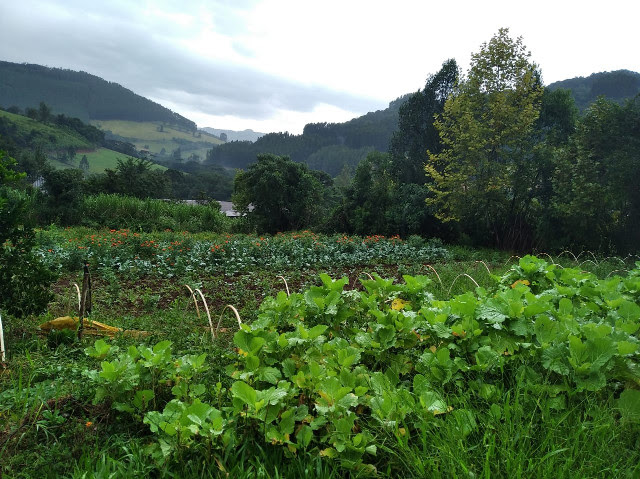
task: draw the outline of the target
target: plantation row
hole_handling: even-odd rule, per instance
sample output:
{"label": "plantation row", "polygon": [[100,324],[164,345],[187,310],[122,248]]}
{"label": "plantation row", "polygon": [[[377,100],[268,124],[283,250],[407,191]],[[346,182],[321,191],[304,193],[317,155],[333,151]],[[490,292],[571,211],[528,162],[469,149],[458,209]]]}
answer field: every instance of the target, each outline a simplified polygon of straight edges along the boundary
{"label": "plantation row", "polygon": [[[169,340],[152,346],[129,347],[125,352],[101,339],[85,352],[101,362],[97,369],[84,372],[96,389],[94,404],[110,404],[128,423],[148,426],[154,442],[147,450],[160,468],[194,455],[219,456],[247,441],[279,446],[291,457],[315,456],[338,459],[340,467],[370,473],[400,474],[398,456],[420,448],[424,440],[445,430],[459,441],[485,441],[488,434],[504,434],[504,425],[530,420],[531,433],[556,417],[569,416],[594,393],[616,413],[620,436],[637,434],[640,421],[640,305],[640,263],[624,277],[614,276],[600,281],[594,274],[557,266],[527,255],[498,279],[494,288],[482,288],[445,300],[435,300],[430,291],[433,279],[423,276],[405,276],[402,285],[378,276],[362,282],[364,290],[345,290],[348,279],[335,280],[321,274],[322,284],[289,296],[283,292],[264,300],[253,323],[243,325],[234,336],[235,353],[208,359],[205,354],[173,356]],[[224,380],[212,384],[202,379],[211,362],[226,361],[232,383]],[[420,468],[437,463],[440,451],[430,446],[421,461],[415,459],[405,474],[419,474]],[[638,450],[619,451],[630,477],[638,472]],[[554,470],[539,462],[526,473],[544,475]],[[504,475],[504,465],[497,464],[484,470]],[[588,476],[595,472],[588,463],[581,470]],[[542,443],[536,457],[549,453]],[[498,438],[505,445],[512,439]]]}
{"label": "plantation row", "polygon": [[447,259],[449,254],[439,241],[426,242],[417,236],[404,241],[397,237],[372,236],[362,237],[340,235],[326,236],[307,231],[299,233],[282,233],[272,236],[216,234],[164,233],[140,233],[127,230],[114,230],[99,232],[78,228],[63,230],[54,229],[40,232],[36,253],[50,269],[60,272],[77,270],[84,260],[96,268],[115,269],[131,277],[151,273],[163,277],[179,276],[195,272],[203,274],[251,271],[257,268],[267,268],[275,270],[308,267],[322,267],[381,263],[428,262]]}

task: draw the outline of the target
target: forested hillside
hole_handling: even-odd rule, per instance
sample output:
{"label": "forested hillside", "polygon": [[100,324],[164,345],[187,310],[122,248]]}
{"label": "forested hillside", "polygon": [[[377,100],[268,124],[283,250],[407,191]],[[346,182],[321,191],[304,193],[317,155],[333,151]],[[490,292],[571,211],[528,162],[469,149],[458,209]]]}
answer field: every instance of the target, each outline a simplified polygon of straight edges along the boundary
{"label": "forested hillside", "polygon": [[71,117],[76,117],[84,121],[95,120],[158,121],[180,126],[192,132],[197,128],[194,122],[117,84],[88,73],[31,64],[20,64],[0,61],[0,105],[6,108],[14,106],[23,110],[43,102],[50,106],[55,113],[61,113]]}
{"label": "forested hillside", "polygon": [[602,95],[609,99],[621,104],[626,98],[631,98],[640,93],[640,73],[633,72],[628,70],[619,70],[611,72],[606,72],[594,73],[587,77],[578,77],[557,82],[552,83],[547,87],[552,91],[558,89],[570,89],[575,102],[580,111],[584,111],[597,97]]}
{"label": "forested hillside", "polygon": [[305,126],[302,135],[294,135],[287,133],[272,133],[265,135],[254,142],[244,141],[230,142],[211,150],[207,156],[207,162],[214,164],[235,168],[245,168],[256,160],[257,154],[266,153],[289,156],[293,161],[307,163],[311,168],[323,170],[333,176],[338,175],[345,166],[354,167],[372,150],[387,151],[390,140],[398,124],[398,113],[401,106],[410,95],[406,95],[391,102],[388,108],[367,114],[343,123],[312,123]]}

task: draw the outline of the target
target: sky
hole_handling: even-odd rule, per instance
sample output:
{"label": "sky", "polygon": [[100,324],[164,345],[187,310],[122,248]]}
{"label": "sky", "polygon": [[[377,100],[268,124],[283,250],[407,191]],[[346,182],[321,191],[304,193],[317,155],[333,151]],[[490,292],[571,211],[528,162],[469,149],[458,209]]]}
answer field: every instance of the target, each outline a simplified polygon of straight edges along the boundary
{"label": "sky", "polygon": [[452,0],[441,2],[405,0],[321,0],[0,0],[0,60],[84,71],[118,83],[196,122],[198,126],[233,130],[282,131],[299,134],[307,122],[342,122],[369,112],[386,108],[389,102],[404,94],[422,89],[428,76],[437,72],[446,59],[455,58],[464,73],[468,68],[470,57],[502,27],[509,28],[512,37],[520,36],[541,70],[544,84],[601,71],[624,69],[640,72],[640,57],[637,53],[640,4],[637,0],[582,1]]}

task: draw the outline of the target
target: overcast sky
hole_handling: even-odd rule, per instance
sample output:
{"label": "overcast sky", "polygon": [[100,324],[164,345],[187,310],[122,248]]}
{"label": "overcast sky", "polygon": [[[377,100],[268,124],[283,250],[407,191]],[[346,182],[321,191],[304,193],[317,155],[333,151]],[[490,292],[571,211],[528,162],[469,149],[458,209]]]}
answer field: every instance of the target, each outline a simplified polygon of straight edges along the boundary
{"label": "overcast sky", "polygon": [[86,71],[122,85],[195,121],[201,127],[241,130],[301,132],[306,122],[343,121],[386,107],[391,100],[423,87],[428,75],[437,72],[444,61],[454,57],[465,72],[471,55],[503,26],[509,28],[512,36],[522,36],[533,60],[540,66],[545,84],[590,73],[623,69],[640,71],[638,31],[640,4],[637,0],[582,1],[452,0],[447,1],[306,0],[102,0],[0,0],[0,59]]}

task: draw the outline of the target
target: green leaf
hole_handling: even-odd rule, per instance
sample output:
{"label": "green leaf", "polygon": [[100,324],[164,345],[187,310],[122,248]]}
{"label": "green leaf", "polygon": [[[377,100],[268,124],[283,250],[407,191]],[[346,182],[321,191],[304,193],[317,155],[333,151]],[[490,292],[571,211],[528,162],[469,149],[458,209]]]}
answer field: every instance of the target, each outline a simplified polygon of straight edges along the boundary
{"label": "green leaf", "polygon": [[489,298],[486,302],[482,303],[477,309],[476,316],[477,314],[477,319],[483,319],[498,329],[500,328],[500,323],[504,322],[508,317],[505,310],[505,305],[501,302],[494,298]]}
{"label": "green leaf", "polygon": [[567,361],[568,348],[563,344],[555,344],[544,348],[542,355],[542,363],[545,368],[562,375],[569,375],[570,371],[570,367]]}
{"label": "green leaf", "polygon": [[239,398],[242,402],[246,404],[251,406],[255,406],[257,396],[256,392],[252,387],[245,383],[241,381],[237,381],[232,384],[231,390],[233,397]]}
{"label": "green leaf", "polygon": [[303,425],[298,431],[296,435],[298,445],[302,447],[302,448],[306,448],[310,443],[313,437],[313,431],[311,427],[307,425]]}
{"label": "green leaf", "polygon": [[628,341],[618,341],[617,346],[619,355],[626,355],[634,353],[638,350],[638,344],[636,343],[632,343]]}
{"label": "green leaf", "polygon": [[547,315],[542,315],[536,319],[534,326],[534,330],[537,340],[543,345],[548,344],[554,342],[558,340],[558,335],[559,329],[558,322],[551,319]]}
{"label": "green leaf", "polygon": [[257,378],[263,381],[273,384],[277,384],[278,380],[281,379],[281,374],[279,370],[273,367],[260,367],[255,373]]}
{"label": "green leaf", "polygon": [[620,396],[618,401],[618,405],[622,418],[626,421],[640,424],[640,390],[632,389],[625,389]]}
{"label": "green leaf", "polygon": [[308,335],[309,333],[309,339],[314,339],[323,334],[328,328],[328,326],[324,325],[317,325],[315,326],[309,330]]}
{"label": "green leaf", "polygon": [[296,373],[297,370],[295,362],[290,358],[286,358],[282,363],[282,370],[285,376],[285,377],[289,378],[293,377]]}

